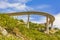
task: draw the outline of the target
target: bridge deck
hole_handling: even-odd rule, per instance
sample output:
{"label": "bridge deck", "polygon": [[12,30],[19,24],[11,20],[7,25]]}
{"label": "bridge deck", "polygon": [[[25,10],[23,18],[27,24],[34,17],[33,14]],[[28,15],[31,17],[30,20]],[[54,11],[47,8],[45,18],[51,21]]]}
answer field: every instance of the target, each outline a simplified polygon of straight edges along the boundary
{"label": "bridge deck", "polygon": [[33,14],[45,16],[49,18],[49,23],[53,23],[55,19],[55,17],[47,13],[43,12],[17,12],[13,13],[6,13],[7,15],[12,16],[16,16],[25,15],[29,15]]}

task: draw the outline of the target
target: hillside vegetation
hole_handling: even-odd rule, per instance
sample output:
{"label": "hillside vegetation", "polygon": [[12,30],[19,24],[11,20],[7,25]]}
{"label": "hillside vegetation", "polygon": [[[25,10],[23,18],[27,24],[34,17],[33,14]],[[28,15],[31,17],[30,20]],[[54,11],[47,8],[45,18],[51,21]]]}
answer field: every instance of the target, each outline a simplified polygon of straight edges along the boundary
{"label": "hillside vegetation", "polygon": [[[29,24],[30,24],[30,28],[27,28],[26,24],[24,22],[23,20],[14,19],[13,17],[10,17],[11,16],[5,15],[5,14],[0,14],[0,26],[3,28],[7,31],[8,35],[3,35],[4,33],[2,33],[2,31],[0,31],[0,40],[60,40],[60,30],[59,29],[57,29],[58,31],[55,33],[54,34],[50,33],[50,34],[46,34],[46,33],[44,33],[44,30],[45,30],[45,26],[43,26],[42,24],[32,23],[31,21]],[[1,30],[1,29],[0,30]]]}

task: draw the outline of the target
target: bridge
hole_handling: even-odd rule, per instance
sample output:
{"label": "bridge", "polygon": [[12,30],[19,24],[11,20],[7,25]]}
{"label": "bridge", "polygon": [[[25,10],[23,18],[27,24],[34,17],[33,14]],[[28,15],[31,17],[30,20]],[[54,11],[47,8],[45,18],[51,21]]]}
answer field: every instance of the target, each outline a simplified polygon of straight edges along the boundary
{"label": "bridge", "polygon": [[19,16],[24,15],[28,15],[27,27],[29,28],[29,17],[31,16],[28,16],[33,14],[36,15],[41,15],[46,17],[46,25],[47,29],[46,29],[49,34],[49,24],[52,28],[53,24],[54,20],[55,22],[55,17],[53,15],[43,12],[39,12],[33,11],[29,11],[27,12],[18,12],[10,13],[6,13],[6,15],[13,16]]}

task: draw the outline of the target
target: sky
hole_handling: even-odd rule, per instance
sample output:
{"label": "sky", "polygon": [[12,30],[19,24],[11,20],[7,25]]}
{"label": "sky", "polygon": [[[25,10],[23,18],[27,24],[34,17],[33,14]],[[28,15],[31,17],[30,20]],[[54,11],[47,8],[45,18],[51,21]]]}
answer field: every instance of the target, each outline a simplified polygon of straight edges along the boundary
{"label": "sky", "polygon": [[[27,11],[35,11],[46,12],[54,16],[55,18],[54,25],[59,28],[60,28],[60,17],[59,19],[60,15],[60,0],[0,0],[0,13],[5,13],[6,12],[7,13],[16,12],[20,12],[24,11],[22,12]],[[37,23],[42,23],[46,21],[45,19],[47,19],[43,16],[44,17],[36,15],[34,15],[36,16],[32,15],[31,14],[30,21]],[[25,16],[18,16],[18,19],[22,19],[26,21],[27,19],[27,17]]]}

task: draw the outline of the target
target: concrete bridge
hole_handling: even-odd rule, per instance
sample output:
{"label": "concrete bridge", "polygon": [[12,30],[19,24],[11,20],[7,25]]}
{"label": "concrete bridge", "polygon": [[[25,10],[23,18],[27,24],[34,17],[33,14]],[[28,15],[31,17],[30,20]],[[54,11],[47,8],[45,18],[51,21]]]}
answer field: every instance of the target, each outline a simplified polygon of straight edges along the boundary
{"label": "concrete bridge", "polygon": [[28,16],[33,14],[36,15],[41,15],[46,17],[46,25],[47,29],[46,29],[49,34],[49,26],[50,24],[52,28],[53,24],[54,20],[55,22],[55,17],[49,14],[44,12],[39,12],[33,11],[29,11],[27,12],[20,12],[10,13],[6,13],[6,15],[13,16],[17,16],[24,15],[28,15],[27,27],[29,28],[29,17],[31,16]]}

